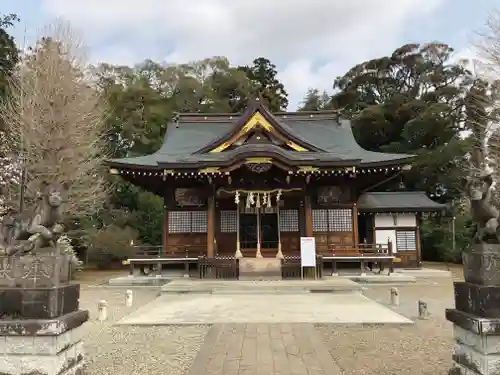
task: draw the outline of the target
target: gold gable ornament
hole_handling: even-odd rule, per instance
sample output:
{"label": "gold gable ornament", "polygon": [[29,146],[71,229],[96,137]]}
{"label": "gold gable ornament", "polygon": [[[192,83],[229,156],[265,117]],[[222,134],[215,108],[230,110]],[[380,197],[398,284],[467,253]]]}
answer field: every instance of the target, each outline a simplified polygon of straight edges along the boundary
{"label": "gold gable ornament", "polygon": [[[232,141],[225,142],[211,150],[210,153],[216,153],[224,151],[241,138],[252,130],[261,127],[266,131],[270,133],[276,132],[275,128],[269,123],[259,111],[256,111],[253,115],[242,127],[235,137],[232,138]],[[305,148],[296,144],[294,141],[288,140],[286,143],[286,145],[295,151],[302,152],[310,151]]]}

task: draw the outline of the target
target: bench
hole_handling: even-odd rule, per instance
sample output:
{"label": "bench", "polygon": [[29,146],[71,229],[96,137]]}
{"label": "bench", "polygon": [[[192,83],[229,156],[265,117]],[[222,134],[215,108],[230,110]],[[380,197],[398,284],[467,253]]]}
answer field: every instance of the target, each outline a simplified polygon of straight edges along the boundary
{"label": "bench", "polygon": [[177,245],[167,247],[167,251],[163,254],[160,246],[138,246],[135,256],[127,259],[125,264],[129,265],[129,271],[130,275],[133,275],[135,266],[139,266],[141,274],[146,275],[146,270],[145,266],[148,266],[148,273],[154,271],[154,266],[156,266],[158,274],[161,274],[162,266],[164,265],[177,264],[184,264],[185,275],[189,275],[189,268],[190,264],[197,264],[199,254],[206,250],[203,246],[189,245]]}
{"label": "bench", "polygon": [[365,275],[365,268],[367,263],[371,263],[376,262],[380,264],[380,271],[382,271],[387,264],[389,268],[389,274],[394,272],[393,265],[393,261],[395,257],[391,255],[384,254],[370,255],[359,254],[355,255],[331,255],[323,256],[323,263],[332,262],[332,276],[338,274],[337,267],[337,263],[360,262],[360,267],[361,275]]}

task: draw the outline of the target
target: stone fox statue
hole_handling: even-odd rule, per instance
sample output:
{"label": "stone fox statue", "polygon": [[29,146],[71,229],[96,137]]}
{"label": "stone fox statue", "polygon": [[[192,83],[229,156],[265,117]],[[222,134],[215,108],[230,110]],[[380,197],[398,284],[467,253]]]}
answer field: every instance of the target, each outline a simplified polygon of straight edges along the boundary
{"label": "stone fox statue", "polygon": [[476,232],[474,237],[475,241],[480,243],[487,242],[491,242],[500,243],[500,236],[499,213],[498,209],[492,205],[491,200],[493,179],[490,173],[479,177],[474,181],[469,183],[468,190],[470,201],[470,212],[473,220],[477,226]]}
{"label": "stone fox statue", "polygon": [[4,252],[7,255],[13,255],[19,252],[25,253],[48,245],[54,247],[57,236],[63,232],[63,228],[60,223],[61,219],[61,205],[63,201],[63,195],[67,190],[67,184],[49,184],[42,182],[42,190],[38,202],[33,210],[28,210],[19,214],[5,217],[1,224],[0,239],[0,252]]}

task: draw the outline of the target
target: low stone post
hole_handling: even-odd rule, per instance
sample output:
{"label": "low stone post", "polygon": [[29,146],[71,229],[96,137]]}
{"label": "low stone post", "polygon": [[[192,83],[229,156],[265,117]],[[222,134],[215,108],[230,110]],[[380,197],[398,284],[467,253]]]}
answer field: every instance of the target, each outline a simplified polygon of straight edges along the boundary
{"label": "low stone post", "polygon": [[126,307],[132,307],[133,303],[133,294],[132,290],[127,290],[125,294],[125,301]]}
{"label": "low stone post", "polygon": [[419,300],[418,303],[418,315],[419,319],[427,319],[429,316],[427,303],[421,300]]}
{"label": "low stone post", "polygon": [[100,300],[98,304],[98,320],[102,322],[106,321],[108,317],[107,301],[105,300]]}
{"label": "low stone post", "polygon": [[399,306],[400,302],[399,293],[398,289],[396,287],[392,287],[390,290],[391,305],[395,306]]}

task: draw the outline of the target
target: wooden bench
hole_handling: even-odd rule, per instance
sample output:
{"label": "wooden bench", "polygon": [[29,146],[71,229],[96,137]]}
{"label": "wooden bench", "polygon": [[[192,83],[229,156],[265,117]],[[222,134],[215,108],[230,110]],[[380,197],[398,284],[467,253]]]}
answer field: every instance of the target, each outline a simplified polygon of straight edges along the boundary
{"label": "wooden bench", "polygon": [[342,243],[338,244],[323,244],[320,254],[323,258],[323,263],[332,263],[332,275],[337,274],[338,270],[337,263],[348,263],[359,262],[361,273],[364,276],[367,263],[379,263],[381,272],[387,265],[389,269],[389,274],[393,272],[393,261],[395,258],[392,253],[390,245],[368,244],[363,243],[358,245]]}
{"label": "wooden bench", "polygon": [[139,246],[135,256],[127,259],[126,264],[129,265],[129,271],[130,275],[133,275],[135,266],[139,266],[141,274],[146,274],[146,270],[145,266],[148,266],[148,273],[154,271],[154,266],[156,266],[158,274],[161,274],[162,266],[164,265],[179,264],[184,264],[185,275],[189,275],[189,268],[190,264],[198,264],[198,257],[206,248],[194,245],[176,245],[174,246],[169,246],[166,252],[162,253],[161,247],[157,246]]}
{"label": "wooden bench", "polygon": [[337,263],[358,262],[360,263],[360,267],[361,275],[365,275],[365,268],[367,263],[374,262],[378,262],[381,266],[381,272],[386,264],[389,269],[389,274],[394,272],[393,267],[393,260],[395,257],[391,255],[386,255],[382,254],[378,255],[367,255],[359,254],[357,255],[335,255],[323,256],[323,264],[330,262],[332,263],[332,271],[331,275],[335,275],[339,273],[338,272]]}

